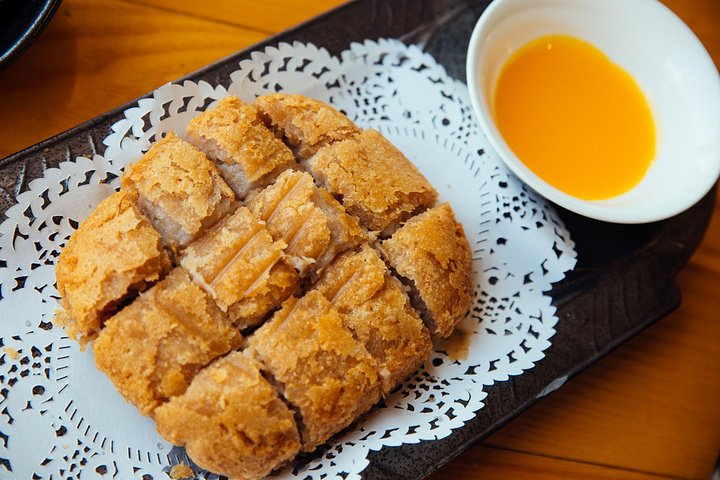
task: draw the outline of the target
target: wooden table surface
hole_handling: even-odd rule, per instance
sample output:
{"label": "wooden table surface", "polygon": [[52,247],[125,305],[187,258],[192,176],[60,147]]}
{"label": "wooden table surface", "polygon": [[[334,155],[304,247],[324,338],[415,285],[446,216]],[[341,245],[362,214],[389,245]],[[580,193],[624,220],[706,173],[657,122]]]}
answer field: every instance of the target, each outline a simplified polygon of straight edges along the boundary
{"label": "wooden table surface", "polygon": [[[431,477],[435,480],[454,479],[626,478],[631,479],[677,478],[708,479],[720,449],[720,216],[716,212],[702,244],[676,280],[684,300],[680,308],[553,393],[489,438],[464,453]],[[0,159],[92,118],[164,84],[340,4],[342,0],[239,0],[65,0],[42,35],[20,59],[0,74]],[[694,31],[720,66],[720,0],[664,0]]]}

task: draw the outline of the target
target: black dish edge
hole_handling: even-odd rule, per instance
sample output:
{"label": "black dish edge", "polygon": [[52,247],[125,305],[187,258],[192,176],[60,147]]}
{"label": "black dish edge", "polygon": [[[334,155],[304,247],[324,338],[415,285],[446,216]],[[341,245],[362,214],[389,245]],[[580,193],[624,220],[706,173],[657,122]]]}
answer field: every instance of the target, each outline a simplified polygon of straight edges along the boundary
{"label": "black dish edge", "polygon": [[23,23],[27,23],[20,36],[12,41],[12,44],[7,47],[0,55],[0,72],[6,68],[16,60],[28,49],[41,33],[53,17],[59,6],[62,0],[48,0],[42,3],[42,6],[38,12],[35,9],[37,2],[24,1],[23,6],[24,10]]}

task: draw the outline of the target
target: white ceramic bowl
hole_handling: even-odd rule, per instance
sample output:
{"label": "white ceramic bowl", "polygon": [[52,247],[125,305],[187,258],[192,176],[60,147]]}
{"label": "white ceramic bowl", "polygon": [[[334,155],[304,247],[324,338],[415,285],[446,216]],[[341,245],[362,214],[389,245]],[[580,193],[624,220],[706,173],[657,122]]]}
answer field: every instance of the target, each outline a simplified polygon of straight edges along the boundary
{"label": "white ceramic bowl", "polygon": [[[660,220],[677,214],[692,206],[710,190],[720,174],[720,77],[712,59],[692,31],[672,12],[655,0],[494,0],[482,15],[472,34],[467,57],[467,77],[472,103],[481,127],[502,159],[516,175],[544,197],[574,212],[596,219],[619,223],[642,223]],[[553,34],[568,35],[590,42],[634,77],[649,103],[655,120],[657,137],[656,156],[643,179],[631,190],[617,197],[596,201],[582,200],[563,193],[540,178],[521,162],[504,141],[495,123],[492,109],[495,86],[501,70],[508,58],[518,49],[534,39]]]}

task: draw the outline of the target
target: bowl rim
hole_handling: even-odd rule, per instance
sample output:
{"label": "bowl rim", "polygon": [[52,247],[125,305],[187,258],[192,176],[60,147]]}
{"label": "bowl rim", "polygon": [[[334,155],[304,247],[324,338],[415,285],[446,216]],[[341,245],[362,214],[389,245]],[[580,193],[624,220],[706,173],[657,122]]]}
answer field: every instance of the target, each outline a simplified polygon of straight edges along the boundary
{"label": "bowl rim", "polygon": [[[474,113],[480,127],[495,151],[506,166],[521,180],[540,195],[564,208],[586,217],[614,223],[631,224],[648,223],[663,220],[676,215],[686,210],[696,203],[715,185],[720,174],[720,152],[718,152],[712,175],[708,175],[703,182],[693,185],[694,189],[687,192],[677,204],[670,208],[641,211],[626,208],[622,205],[613,205],[611,201],[625,194],[602,200],[584,200],[570,195],[554,187],[529,169],[512,151],[503,138],[496,126],[493,118],[488,118],[487,112],[481,107],[479,97],[483,96],[480,75],[480,66],[477,61],[478,53],[482,46],[482,41],[489,33],[487,24],[497,10],[509,3],[516,3],[521,10],[525,7],[536,7],[546,0],[493,0],[477,21],[469,41],[466,60],[466,72],[469,94]],[[715,77],[715,85],[720,93],[720,76],[717,67],[702,43],[691,29],[671,10],[657,0],[633,0],[639,4],[658,9],[676,26],[690,36],[703,55],[704,61],[709,62]]]}
{"label": "bowl rim", "polygon": [[51,20],[63,0],[46,0],[38,13],[32,17],[29,24],[18,38],[4,51],[0,52],[0,72],[5,69],[23,54],[37,38]]}

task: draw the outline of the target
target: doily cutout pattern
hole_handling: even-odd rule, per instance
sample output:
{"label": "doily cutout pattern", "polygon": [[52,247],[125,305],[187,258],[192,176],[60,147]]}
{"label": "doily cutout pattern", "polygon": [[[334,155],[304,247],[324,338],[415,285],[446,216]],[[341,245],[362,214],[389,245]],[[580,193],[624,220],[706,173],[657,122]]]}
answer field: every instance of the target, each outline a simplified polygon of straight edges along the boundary
{"label": "doily cutout pattern", "polygon": [[[449,200],[464,227],[474,253],[475,305],[458,328],[469,337],[466,359],[454,359],[441,344],[428,361],[369,414],[309,457],[302,458],[279,473],[279,478],[361,478],[369,450],[442,438],[469,421],[482,406],[486,387],[532,368],[549,345],[557,319],[549,297],[544,294],[574,266],[576,255],[571,237],[551,207],[512,175],[497,157],[474,120],[466,86],[450,77],[430,55],[392,39],[353,44],[337,58],[311,44],[283,44],[253,53],[231,75],[228,89],[203,82],[165,85],[126,111],[123,119],[112,125],[103,155],[66,162],[32,182],[0,226],[0,382],[0,477],[43,479],[136,478],[145,480],[166,478],[173,464],[190,462],[184,451],[159,438],[152,422],[126,403],[106,377],[95,369],[91,348],[84,352],[51,322],[57,301],[53,266],[68,237],[100,201],[118,189],[123,168],[140,158],[153,141],[174,130],[181,136],[188,121],[229,93],[251,102],[258,95],[279,91],[303,93],[332,104],[364,128],[377,128],[404,152],[437,187],[441,201]],[[194,466],[198,478],[218,478]]]}

